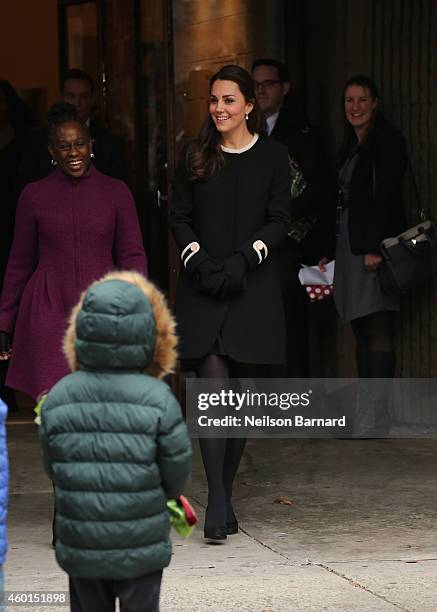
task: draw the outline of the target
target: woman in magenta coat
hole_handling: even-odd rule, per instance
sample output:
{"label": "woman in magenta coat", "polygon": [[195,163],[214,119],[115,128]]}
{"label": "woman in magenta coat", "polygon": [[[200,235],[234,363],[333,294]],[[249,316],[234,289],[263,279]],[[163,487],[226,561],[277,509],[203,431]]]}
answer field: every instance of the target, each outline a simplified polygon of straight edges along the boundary
{"label": "woman in magenta coat", "polygon": [[69,372],[61,349],[62,341],[71,307],[78,301],[82,291],[92,282],[116,267],[147,273],[147,264],[133,198],[127,186],[121,181],[102,174],[91,164],[92,144],[87,127],[77,116],[74,106],[62,103],[53,106],[49,115],[49,148],[55,169],[50,176],[25,187],[18,202],[15,232],[0,302],[0,359],[11,359],[6,384],[10,387],[24,392],[35,399]]}

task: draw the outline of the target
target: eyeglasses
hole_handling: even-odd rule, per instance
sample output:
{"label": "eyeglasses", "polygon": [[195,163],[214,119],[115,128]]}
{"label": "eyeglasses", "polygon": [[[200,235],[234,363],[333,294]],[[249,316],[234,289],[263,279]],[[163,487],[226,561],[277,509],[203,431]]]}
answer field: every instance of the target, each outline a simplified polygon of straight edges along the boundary
{"label": "eyeglasses", "polygon": [[254,81],[255,87],[255,89],[263,88],[268,89],[272,88],[275,84],[281,83],[281,81],[279,80],[274,80],[268,79],[260,82],[258,81]]}
{"label": "eyeglasses", "polygon": [[71,143],[63,142],[60,143],[55,145],[55,148],[62,152],[70,152],[73,148],[76,149],[82,149],[88,144],[86,140],[81,139],[75,141]]}

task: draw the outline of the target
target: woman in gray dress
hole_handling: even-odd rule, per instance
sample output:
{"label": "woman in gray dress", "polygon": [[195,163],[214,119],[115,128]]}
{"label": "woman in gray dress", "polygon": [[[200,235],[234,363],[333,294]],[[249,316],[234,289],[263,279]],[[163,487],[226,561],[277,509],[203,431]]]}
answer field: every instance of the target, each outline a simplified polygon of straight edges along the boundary
{"label": "woman in gray dress", "polygon": [[[357,371],[360,378],[393,378],[395,363],[393,341],[394,312],[400,308],[398,298],[383,291],[379,281],[378,269],[382,262],[380,244],[383,239],[396,235],[405,228],[401,193],[406,164],[406,149],[403,135],[379,113],[378,91],[374,82],[366,76],[358,75],[348,80],[343,91],[343,100],[346,130],[344,144],[340,152],[337,179],[337,210],[334,291],[335,304],[342,321],[351,323],[356,342]],[[390,424],[384,384],[377,384],[366,387],[366,401],[362,395],[353,430],[361,437],[388,433]],[[322,269],[328,259],[324,258],[318,263]]]}

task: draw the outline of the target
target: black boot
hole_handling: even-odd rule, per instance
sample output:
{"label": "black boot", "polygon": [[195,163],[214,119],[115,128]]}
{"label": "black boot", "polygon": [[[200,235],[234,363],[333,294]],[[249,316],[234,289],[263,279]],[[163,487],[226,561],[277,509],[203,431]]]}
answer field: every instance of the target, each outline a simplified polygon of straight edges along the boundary
{"label": "black boot", "polygon": [[370,378],[371,376],[370,372],[369,359],[369,352],[370,351],[356,348],[356,359],[357,373],[359,378]]}
{"label": "black boot", "polygon": [[389,403],[392,386],[392,382],[395,372],[395,355],[393,351],[387,352],[375,352],[369,353],[369,360],[371,377],[383,379],[379,382],[380,388],[380,395],[381,399],[380,404],[375,416],[376,432],[381,437],[385,437],[389,434],[391,426],[391,416],[389,410]]}
{"label": "black boot", "polygon": [[388,405],[395,365],[394,352],[369,351],[366,356],[361,356],[365,363],[363,367],[367,374],[366,378],[360,378],[359,402],[354,421],[354,437],[361,438],[374,438],[386,437],[390,431],[391,421]]}
{"label": "black boot", "polygon": [[225,540],[227,536],[227,514],[225,490],[223,480],[223,470],[226,447],[226,438],[199,438],[200,448],[208,484],[208,504],[205,515],[204,537],[209,540]]}
{"label": "black boot", "polygon": [[232,504],[232,497],[233,483],[242,457],[246,442],[246,439],[240,438],[228,438],[223,468],[223,479],[226,498],[227,512],[227,535],[237,534],[239,528]]}
{"label": "black boot", "polygon": [[369,395],[369,387],[368,380],[371,376],[370,372],[369,357],[369,350],[356,347],[356,360],[357,372],[359,380],[359,390],[358,403],[355,409],[354,420],[351,433],[351,438],[358,438],[371,437],[374,427],[374,422]]}

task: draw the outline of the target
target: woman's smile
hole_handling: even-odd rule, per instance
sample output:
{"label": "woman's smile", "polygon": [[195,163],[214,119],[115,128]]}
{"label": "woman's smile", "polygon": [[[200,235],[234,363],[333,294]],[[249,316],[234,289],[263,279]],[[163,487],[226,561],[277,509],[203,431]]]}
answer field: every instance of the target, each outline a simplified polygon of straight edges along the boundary
{"label": "woman's smile", "polygon": [[216,80],[212,87],[210,95],[209,109],[210,115],[217,129],[228,134],[242,128],[246,129],[246,114],[252,110],[253,104],[247,103],[237,84],[231,81],[221,80]]}
{"label": "woman's smile", "polygon": [[91,141],[89,136],[80,124],[73,122],[67,122],[57,128],[55,141],[50,145],[49,149],[60,170],[66,174],[75,177],[81,177],[87,170],[89,166],[91,157]]}

